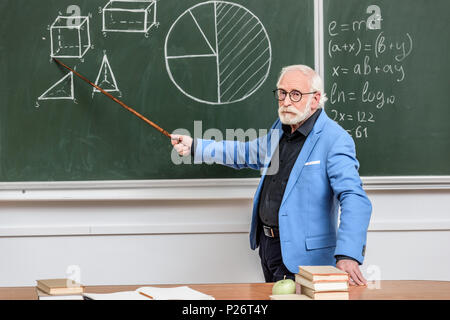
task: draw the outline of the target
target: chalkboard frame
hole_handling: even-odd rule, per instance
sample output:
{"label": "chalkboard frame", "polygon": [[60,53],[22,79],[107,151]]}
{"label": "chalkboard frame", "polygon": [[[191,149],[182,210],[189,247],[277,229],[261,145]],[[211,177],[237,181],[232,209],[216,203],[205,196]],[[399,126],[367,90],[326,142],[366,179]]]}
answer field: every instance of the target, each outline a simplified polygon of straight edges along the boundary
{"label": "chalkboard frame", "polygon": [[[252,199],[260,178],[247,178],[237,179],[231,178],[229,179],[192,179],[170,180],[148,180],[138,181],[134,180],[122,181],[94,181],[62,182],[14,182],[0,183],[0,202],[15,201],[24,201],[28,202],[41,201],[121,201],[128,200],[132,201],[149,200],[166,200],[170,201],[191,200]],[[450,190],[450,177],[446,176],[381,176],[379,177],[362,177],[363,186],[366,191],[427,190]]]}

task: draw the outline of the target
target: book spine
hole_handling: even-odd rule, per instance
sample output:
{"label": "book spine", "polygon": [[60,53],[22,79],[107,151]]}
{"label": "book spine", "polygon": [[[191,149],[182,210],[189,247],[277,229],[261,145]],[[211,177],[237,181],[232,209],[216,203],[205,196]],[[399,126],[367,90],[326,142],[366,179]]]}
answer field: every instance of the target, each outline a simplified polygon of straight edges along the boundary
{"label": "book spine", "polygon": [[308,288],[314,289],[313,284],[312,282],[304,278],[298,274],[296,274],[295,277],[295,282],[301,284],[299,285],[310,287]]}
{"label": "book spine", "polygon": [[307,296],[311,298],[312,299],[316,299],[315,293],[312,289],[299,285],[300,290],[299,291],[300,293],[298,294],[302,294]]}
{"label": "book spine", "polygon": [[308,280],[313,281],[314,276],[312,275],[314,274],[311,274],[304,270],[300,269],[298,274]]}
{"label": "book spine", "polygon": [[42,283],[38,283],[37,285],[37,289],[38,288],[42,291],[48,294],[49,294],[49,293],[51,289],[52,288],[50,288]]}

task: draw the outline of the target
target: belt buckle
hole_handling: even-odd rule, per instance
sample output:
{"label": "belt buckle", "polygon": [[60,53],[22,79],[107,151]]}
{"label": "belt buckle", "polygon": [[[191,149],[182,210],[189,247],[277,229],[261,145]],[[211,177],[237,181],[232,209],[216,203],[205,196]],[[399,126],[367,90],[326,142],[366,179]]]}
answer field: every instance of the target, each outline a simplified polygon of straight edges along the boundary
{"label": "belt buckle", "polygon": [[267,226],[263,226],[264,232],[264,233],[266,236],[274,238],[275,237],[274,235],[273,228]]}

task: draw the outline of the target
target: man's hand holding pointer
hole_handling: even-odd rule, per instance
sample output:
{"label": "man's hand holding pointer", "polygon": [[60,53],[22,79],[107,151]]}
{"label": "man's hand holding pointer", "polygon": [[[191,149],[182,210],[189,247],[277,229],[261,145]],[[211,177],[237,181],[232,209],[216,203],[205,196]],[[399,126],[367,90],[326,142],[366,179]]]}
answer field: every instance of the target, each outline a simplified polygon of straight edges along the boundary
{"label": "man's hand holding pointer", "polygon": [[178,153],[181,156],[186,156],[191,154],[191,147],[193,140],[191,137],[184,135],[177,135],[171,134],[171,142],[174,148]]}

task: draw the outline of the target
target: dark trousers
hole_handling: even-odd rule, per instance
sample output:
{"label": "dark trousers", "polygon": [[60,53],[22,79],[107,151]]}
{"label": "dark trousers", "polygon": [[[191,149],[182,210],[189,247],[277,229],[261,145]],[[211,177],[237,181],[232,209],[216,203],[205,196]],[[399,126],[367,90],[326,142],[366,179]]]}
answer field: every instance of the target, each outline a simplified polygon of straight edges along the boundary
{"label": "dark trousers", "polygon": [[265,236],[261,228],[259,228],[259,254],[264,275],[266,282],[275,282],[283,279],[286,275],[286,279],[290,279],[295,280],[295,275],[289,271],[282,261],[280,238],[278,237],[273,238]]}

